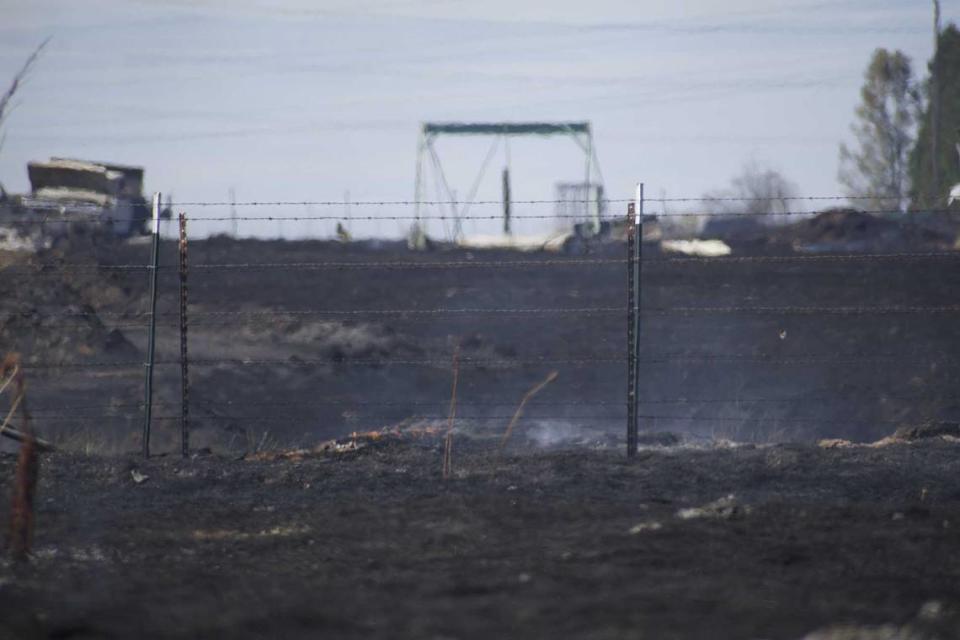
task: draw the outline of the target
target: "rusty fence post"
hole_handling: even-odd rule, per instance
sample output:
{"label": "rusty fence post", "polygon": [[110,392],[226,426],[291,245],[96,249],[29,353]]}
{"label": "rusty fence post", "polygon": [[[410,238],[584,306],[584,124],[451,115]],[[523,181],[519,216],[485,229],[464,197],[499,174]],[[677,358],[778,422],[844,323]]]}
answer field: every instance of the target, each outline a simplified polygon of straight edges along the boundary
{"label": "rusty fence post", "polygon": [[189,454],[189,371],[188,348],[188,294],[187,219],[185,214],[181,212],[179,217],[179,311],[180,351],[181,377],[181,454],[185,459]]}
{"label": "rusty fence post", "polygon": [[637,454],[639,426],[639,371],[640,349],[640,290],[642,243],[643,185],[640,184],[637,191],[637,201],[628,204],[626,221],[628,285],[627,300],[628,311],[627,338],[627,362],[628,366],[627,377],[627,457],[633,457]]}

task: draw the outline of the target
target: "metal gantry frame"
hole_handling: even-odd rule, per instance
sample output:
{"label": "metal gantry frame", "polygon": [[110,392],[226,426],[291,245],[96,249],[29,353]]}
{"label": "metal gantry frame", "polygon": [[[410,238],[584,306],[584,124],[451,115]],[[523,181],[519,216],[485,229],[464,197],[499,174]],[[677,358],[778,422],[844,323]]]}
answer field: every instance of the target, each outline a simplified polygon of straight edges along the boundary
{"label": "metal gantry frame", "polygon": [[[598,161],[590,122],[511,122],[485,123],[427,122],[422,125],[418,140],[414,192],[414,217],[419,225],[421,219],[420,212],[427,191],[425,158],[430,161],[436,189],[442,194],[441,200],[447,200],[448,214],[454,224],[452,235],[457,238],[461,233],[460,222],[468,213],[490,162],[496,153],[502,140],[506,153],[506,167],[503,173],[503,197],[504,233],[511,233],[510,220],[509,138],[524,136],[566,136],[572,139],[584,153],[584,184],[590,185],[595,176],[599,185],[603,182]],[[481,164],[479,171],[464,200],[460,201],[448,181],[434,143],[439,136],[493,136],[492,144]],[[597,227],[601,213],[599,205],[593,213]]]}

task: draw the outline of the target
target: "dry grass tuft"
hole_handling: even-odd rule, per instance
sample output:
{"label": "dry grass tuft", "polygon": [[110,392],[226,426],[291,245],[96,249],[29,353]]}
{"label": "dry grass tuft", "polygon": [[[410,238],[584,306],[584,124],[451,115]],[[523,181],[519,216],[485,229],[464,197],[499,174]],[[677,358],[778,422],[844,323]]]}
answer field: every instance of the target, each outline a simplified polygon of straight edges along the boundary
{"label": "dry grass tuft", "polygon": [[26,406],[26,385],[20,365],[19,354],[11,353],[6,356],[0,365],[0,379],[6,379],[0,387],[0,393],[4,392],[11,384],[15,385],[16,394],[9,411],[0,428],[0,433],[5,433],[14,414],[19,408],[22,419],[21,431],[11,430],[22,443],[20,449],[15,474],[14,493],[11,505],[8,547],[14,560],[23,561],[29,556],[32,541],[34,524],[34,497],[39,471],[38,444],[30,429],[30,416]]}

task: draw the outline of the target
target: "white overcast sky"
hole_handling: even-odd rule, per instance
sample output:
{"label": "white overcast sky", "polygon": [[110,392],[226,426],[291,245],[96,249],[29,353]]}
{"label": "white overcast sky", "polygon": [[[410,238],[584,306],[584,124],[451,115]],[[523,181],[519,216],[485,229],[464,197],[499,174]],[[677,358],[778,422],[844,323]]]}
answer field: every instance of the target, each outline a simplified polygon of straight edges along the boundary
{"label": "white overcast sky", "polygon": [[[337,200],[412,199],[418,125],[425,120],[513,121],[536,120],[590,120],[593,126],[601,166],[610,197],[629,197],[636,182],[645,181],[650,196],[694,196],[725,186],[748,160],[779,169],[806,195],[837,195],[837,144],[847,136],[865,65],[875,47],[902,48],[923,74],[932,51],[932,2],[899,0],[771,1],[745,0],[631,1],[413,0],[0,0],[0,83],[4,86],[35,45],[50,34],[54,37],[9,118],[0,158],[0,181],[11,191],[27,191],[26,162],[55,155],[107,160],[146,166],[147,190],[172,193],[177,201],[224,200],[232,187],[239,200]],[[551,198],[555,181],[580,179],[584,169],[578,149],[567,139],[511,142],[514,198]],[[437,146],[453,188],[465,195],[483,159],[488,141],[441,139]],[[480,190],[480,197],[498,198],[501,155]],[[960,0],[943,0],[944,21],[960,20]]]}

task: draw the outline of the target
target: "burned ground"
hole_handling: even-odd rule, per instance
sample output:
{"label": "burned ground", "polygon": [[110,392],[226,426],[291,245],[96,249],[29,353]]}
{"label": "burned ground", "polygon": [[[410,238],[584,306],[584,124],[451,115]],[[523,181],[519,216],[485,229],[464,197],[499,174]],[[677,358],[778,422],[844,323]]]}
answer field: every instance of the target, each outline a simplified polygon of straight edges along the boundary
{"label": "burned ground", "polygon": [[[34,556],[27,566],[4,565],[0,622],[4,637],[41,638],[205,637],[470,638],[800,638],[811,632],[843,626],[887,627],[888,635],[825,635],[829,638],[955,638],[960,634],[960,550],[956,444],[932,440],[873,448],[822,449],[797,445],[701,449],[647,449],[630,462],[618,450],[530,450],[522,446],[501,457],[491,441],[460,439],[455,442],[453,478],[442,481],[438,441],[395,441],[344,454],[289,461],[228,460],[216,457],[142,459],[54,454],[43,461]],[[1,460],[0,472],[10,477],[12,458]]]}

